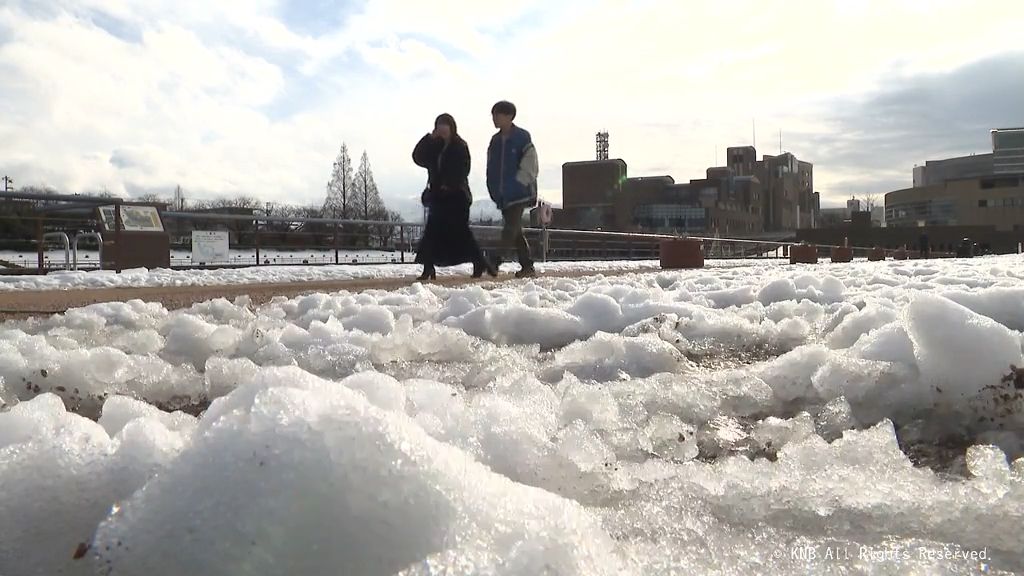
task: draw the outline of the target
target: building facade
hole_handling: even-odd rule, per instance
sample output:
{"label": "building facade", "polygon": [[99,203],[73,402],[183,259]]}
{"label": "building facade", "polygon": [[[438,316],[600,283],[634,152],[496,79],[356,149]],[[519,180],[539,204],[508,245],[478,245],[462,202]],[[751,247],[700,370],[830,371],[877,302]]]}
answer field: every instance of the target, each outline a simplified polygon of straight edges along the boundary
{"label": "building facade", "polygon": [[915,166],[913,173],[913,187],[924,187],[942,183],[948,180],[983,177],[993,175],[993,154],[978,154],[941,160],[927,161],[924,166]]}
{"label": "building facade", "polygon": [[669,175],[628,178],[626,163],[619,159],[563,163],[563,200],[561,208],[555,210],[553,226],[559,228],[699,234],[706,235],[740,235],[812,227],[820,207],[819,195],[813,191],[813,164],[799,160],[790,153],[757,159],[756,149],[747,146],[728,148],[727,166],[707,168],[704,178],[679,183]]}
{"label": "building facade", "polygon": [[623,185],[627,178],[627,164],[621,159],[571,162],[562,165],[562,208],[556,212],[554,225],[558,227],[578,229],[609,230],[617,228],[615,205],[622,195]]}
{"label": "building facade", "polygon": [[1024,128],[1010,128],[1008,129],[997,129],[991,131],[993,147],[993,173],[998,175],[1015,174],[1024,174]]}
{"label": "building facade", "polygon": [[888,193],[885,197],[885,222],[888,227],[963,226],[991,227],[998,231],[1024,230],[1024,127],[991,130],[993,152],[928,162],[923,166],[914,167],[913,187]]}
{"label": "building facade", "polygon": [[1024,174],[948,180],[942,183],[890,192],[885,197],[885,222],[888,227],[915,226],[990,226],[1002,231],[1024,229]]}
{"label": "building facade", "polygon": [[756,160],[756,149],[751,146],[727,148],[728,167],[736,176],[755,176],[761,184],[762,191],[761,198],[762,230],[768,232],[814,227],[816,215],[820,209],[820,200],[813,186],[813,164],[798,159],[789,152],[775,156],[765,155],[761,161]]}

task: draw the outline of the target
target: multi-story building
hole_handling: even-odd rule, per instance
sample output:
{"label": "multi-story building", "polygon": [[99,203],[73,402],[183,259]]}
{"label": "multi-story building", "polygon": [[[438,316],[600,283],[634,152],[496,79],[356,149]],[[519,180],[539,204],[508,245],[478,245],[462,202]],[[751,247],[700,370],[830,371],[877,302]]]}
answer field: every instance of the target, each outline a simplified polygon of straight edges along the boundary
{"label": "multi-story building", "polygon": [[735,176],[726,168],[713,168],[708,170],[708,178],[678,184],[669,176],[626,179],[621,200],[616,210],[621,229],[655,232],[719,235],[761,233],[760,183],[755,176]]}
{"label": "multi-story building", "polygon": [[728,167],[737,175],[743,176],[748,175],[756,176],[761,184],[763,193],[761,211],[763,218],[762,227],[764,231],[790,230],[804,227],[809,228],[814,226],[814,218],[820,207],[820,199],[813,190],[813,164],[799,160],[792,154],[787,152],[776,156],[765,155],[761,161],[756,161],[756,149],[751,146],[727,148]]}
{"label": "multi-story building", "polygon": [[992,130],[993,153],[926,162],[925,167],[914,167],[914,187],[888,193],[885,197],[885,222],[888,227],[923,226],[992,226],[998,231],[1024,230],[1024,128]]}
{"label": "multi-story building", "polygon": [[1024,128],[1010,128],[1008,129],[997,129],[991,131],[993,147],[993,173],[998,175],[1007,174],[1024,174]]}
{"label": "multi-story building", "polygon": [[885,197],[885,221],[887,226],[993,226],[997,230],[1011,230],[1024,228],[1024,175],[1002,175],[977,178],[957,179],[922,187],[904,189],[888,193]]}
{"label": "multi-story building", "polygon": [[563,163],[563,204],[555,215],[555,227],[629,231],[634,230],[712,234],[742,234],[795,229],[802,226],[812,226],[819,209],[819,195],[813,191],[813,166],[788,153],[778,156],[766,156],[758,162],[753,146],[728,148],[728,166],[708,168],[704,178],[678,184],[671,176],[627,177],[626,164],[621,159]]}
{"label": "multi-story building", "polygon": [[621,159],[606,160],[569,162],[562,165],[562,207],[556,215],[556,226],[585,229],[616,229],[615,203],[621,195],[627,172],[627,164]]}
{"label": "multi-story building", "polygon": [[913,170],[913,187],[923,187],[942,183],[948,180],[989,176],[993,174],[993,154],[980,154],[939,160],[928,161],[922,166],[915,166]]}

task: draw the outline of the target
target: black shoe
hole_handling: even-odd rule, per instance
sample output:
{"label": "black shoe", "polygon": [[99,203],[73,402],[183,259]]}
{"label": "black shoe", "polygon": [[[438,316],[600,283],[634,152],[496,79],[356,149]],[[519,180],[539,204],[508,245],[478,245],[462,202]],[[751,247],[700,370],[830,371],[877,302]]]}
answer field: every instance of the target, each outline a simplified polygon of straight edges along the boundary
{"label": "black shoe", "polygon": [[497,277],[497,270],[485,256],[482,256],[480,261],[474,262],[472,277],[475,278],[481,278],[484,272],[485,272],[492,277]]}
{"label": "black shoe", "polygon": [[516,278],[533,278],[537,276],[537,274],[533,266],[524,267],[514,274]]}
{"label": "black shoe", "polygon": [[436,280],[436,271],[433,266],[429,265],[425,265],[423,273],[416,279],[420,281],[431,280]]}

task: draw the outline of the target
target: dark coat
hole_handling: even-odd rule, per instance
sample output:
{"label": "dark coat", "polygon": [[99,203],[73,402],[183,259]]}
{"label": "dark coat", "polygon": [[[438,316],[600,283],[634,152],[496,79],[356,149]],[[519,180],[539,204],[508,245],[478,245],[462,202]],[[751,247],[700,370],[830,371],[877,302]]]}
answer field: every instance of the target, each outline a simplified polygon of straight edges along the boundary
{"label": "dark coat", "polygon": [[472,199],[468,179],[471,167],[471,159],[468,145],[460,138],[454,138],[446,145],[445,141],[427,134],[416,145],[413,152],[413,160],[419,166],[428,169],[428,184],[423,197],[424,204],[428,205],[439,199],[454,201],[456,197],[471,205]]}
{"label": "dark coat", "polygon": [[483,263],[482,254],[469,225],[471,195],[468,180],[470,169],[470,155],[468,145],[460,138],[453,138],[446,146],[443,140],[432,137],[428,134],[419,141],[413,152],[413,159],[416,164],[427,169],[429,177],[428,186],[423,195],[423,202],[429,209],[423,235],[417,249],[416,262],[434,266],[449,266],[467,263]]}

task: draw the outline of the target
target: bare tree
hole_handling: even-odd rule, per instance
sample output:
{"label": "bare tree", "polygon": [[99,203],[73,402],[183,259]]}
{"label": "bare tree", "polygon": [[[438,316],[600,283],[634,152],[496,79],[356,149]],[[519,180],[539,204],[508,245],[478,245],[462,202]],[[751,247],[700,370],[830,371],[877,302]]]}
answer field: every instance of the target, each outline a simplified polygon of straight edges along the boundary
{"label": "bare tree", "polygon": [[862,203],[864,204],[865,210],[870,212],[877,204],[878,200],[878,193],[870,193],[864,195],[864,199]]}
{"label": "bare tree", "polygon": [[324,213],[331,213],[342,219],[349,218],[351,214],[351,198],[353,191],[353,168],[346,144],[342,143],[340,150],[332,169],[331,178],[327,185],[327,194],[324,205]]}
{"label": "bare tree", "polygon": [[134,198],[140,202],[144,202],[156,204],[169,204],[170,202],[165,198],[156,193],[146,193]]}
{"label": "bare tree", "polygon": [[[364,220],[374,220],[375,215],[386,220],[386,209],[382,201],[373,176],[368,155],[364,150],[359,167],[355,175],[352,198],[357,218]],[[372,233],[366,225],[355,226],[356,235],[360,238],[365,238],[367,246],[370,242]]]}

